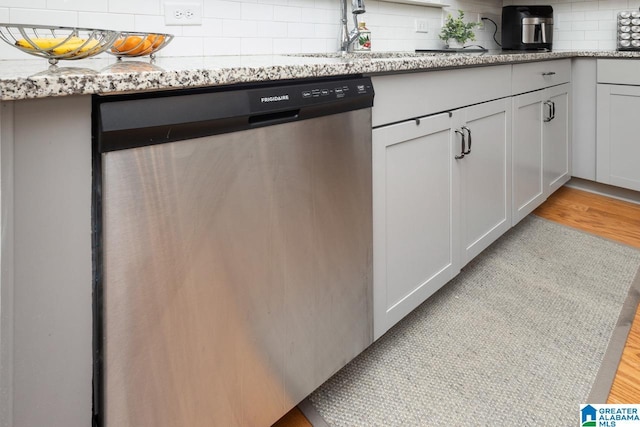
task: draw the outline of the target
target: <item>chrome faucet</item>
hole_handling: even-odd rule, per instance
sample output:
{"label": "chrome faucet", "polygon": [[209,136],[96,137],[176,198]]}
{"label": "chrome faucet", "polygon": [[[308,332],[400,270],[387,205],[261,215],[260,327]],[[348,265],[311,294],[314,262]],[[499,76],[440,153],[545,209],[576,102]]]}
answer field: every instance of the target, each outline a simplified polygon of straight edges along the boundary
{"label": "chrome faucet", "polygon": [[351,50],[353,42],[357,39],[360,33],[358,27],[357,15],[365,13],[364,0],[352,0],[352,12],[354,24],[354,28],[350,31],[348,30],[347,19],[347,0],[341,0],[341,21],[342,25],[341,34],[341,41],[340,52],[345,53]]}

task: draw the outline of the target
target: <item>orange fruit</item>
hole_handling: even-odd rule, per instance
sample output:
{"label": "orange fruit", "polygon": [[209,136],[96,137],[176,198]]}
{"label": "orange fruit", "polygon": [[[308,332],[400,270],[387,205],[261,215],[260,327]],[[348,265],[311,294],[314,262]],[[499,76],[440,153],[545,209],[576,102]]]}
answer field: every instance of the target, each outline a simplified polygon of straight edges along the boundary
{"label": "orange fruit", "polygon": [[143,55],[151,52],[152,48],[151,42],[138,36],[129,36],[125,38],[117,40],[112,47],[112,51],[134,56],[135,55]]}
{"label": "orange fruit", "polygon": [[159,47],[164,42],[165,38],[163,35],[154,34],[150,34],[147,36],[147,40],[151,42],[153,50]]}

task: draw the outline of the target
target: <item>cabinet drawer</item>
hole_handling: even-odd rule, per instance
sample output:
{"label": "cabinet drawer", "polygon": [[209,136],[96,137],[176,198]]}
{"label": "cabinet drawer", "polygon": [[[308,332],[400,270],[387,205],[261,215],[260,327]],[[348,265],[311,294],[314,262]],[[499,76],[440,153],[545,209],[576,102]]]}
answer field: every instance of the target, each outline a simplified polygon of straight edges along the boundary
{"label": "cabinet drawer", "polygon": [[640,63],[637,59],[633,60],[615,59],[599,59],[597,62],[597,83],[634,85],[640,85]]}
{"label": "cabinet drawer", "polygon": [[557,85],[570,82],[571,74],[571,59],[563,59],[561,60],[546,61],[518,64],[513,65],[512,84],[512,94],[515,95]]}
{"label": "cabinet drawer", "polygon": [[375,99],[372,114],[373,126],[378,126],[459,108],[465,106],[510,96],[510,89],[505,82],[509,82],[511,78],[511,65],[499,65],[495,66],[413,73],[378,76],[373,76],[372,80],[375,91]]}

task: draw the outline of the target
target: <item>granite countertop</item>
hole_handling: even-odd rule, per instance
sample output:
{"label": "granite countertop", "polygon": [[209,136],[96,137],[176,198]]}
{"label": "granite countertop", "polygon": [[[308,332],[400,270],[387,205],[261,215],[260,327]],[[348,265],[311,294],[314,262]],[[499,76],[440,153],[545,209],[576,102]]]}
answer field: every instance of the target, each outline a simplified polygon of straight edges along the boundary
{"label": "granite countertop", "polygon": [[107,93],[119,93],[220,85],[240,83],[355,74],[375,74],[503,64],[576,57],[623,58],[640,58],[640,52],[592,51],[558,51],[542,53],[497,52],[451,54],[400,52],[375,52],[363,54],[348,54],[344,56],[337,54],[223,56],[213,57],[178,57],[160,58],[154,63],[128,60],[118,61],[114,58],[93,58],[76,61],[63,61],[60,66],[49,68],[46,59],[0,60],[0,100],[13,100],[84,94]]}

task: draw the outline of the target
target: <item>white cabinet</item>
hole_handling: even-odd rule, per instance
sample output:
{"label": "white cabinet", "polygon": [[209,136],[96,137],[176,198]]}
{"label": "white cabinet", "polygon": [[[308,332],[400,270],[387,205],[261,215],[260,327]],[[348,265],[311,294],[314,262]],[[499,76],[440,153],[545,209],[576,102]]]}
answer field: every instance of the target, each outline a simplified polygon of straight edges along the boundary
{"label": "white cabinet", "polygon": [[609,85],[599,84],[597,91],[598,102],[597,123],[597,181],[629,189],[640,191],[640,139],[637,132],[638,112],[640,112],[640,86]]}
{"label": "white cabinet", "polygon": [[517,64],[512,66],[485,67],[410,74],[375,76],[376,99],[373,116],[374,336],[375,340],[456,275],[458,271],[571,177],[570,136],[571,64],[569,59],[540,63]]}
{"label": "white cabinet", "polygon": [[544,176],[543,180],[545,199],[567,182],[571,177],[571,144],[572,140],[571,113],[570,105],[572,84],[564,84],[550,88],[545,91],[545,109],[551,109],[551,116],[546,115],[543,130],[543,170]]}
{"label": "white cabinet", "polygon": [[537,91],[514,97],[513,102],[513,184],[513,224],[517,223],[531,212],[544,201],[543,170],[543,116],[544,91]]}
{"label": "white cabinet", "polygon": [[391,327],[457,274],[459,270],[458,254],[457,215],[460,210],[457,204],[452,160],[454,155],[452,144],[450,115],[446,113],[388,126],[373,130],[373,195],[374,249],[374,339],[378,338]]}
{"label": "white cabinet", "polygon": [[572,62],[572,104],[571,108],[573,120],[572,145],[572,163],[571,168],[573,177],[596,181],[596,89],[597,85],[596,68],[597,59],[593,58],[574,58]]}
{"label": "white cabinet", "polygon": [[461,266],[465,265],[511,227],[511,98],[507,98],[472,106],[453,112],[454,128],[454,149],[460,158],[460,145],[463,138],[468,143],[465,156],[454,161],[454,172],[458,174],[460,207]]}
{"label": "white cabinet", "polygon": [[513,219],[514,225],[530,213],[551,194],[570,179],[571,119],[569,107],[571,90],[571,84],[561,85],[516,96],[513,100]]}
{"label": "white cabinet", "polygon": [[2,231],[0,290],[0,395],[0,426],[45,426],[84,427],[92,424],[92,252],[91,96],[66,96],[2,103],[0,140],[1,176],[0,183]]}
{"label": "white cabinet", "polygon": [[640,191],[640,139],[637,132],[638,111],[640,111],[640,65],[639,61],[615,60],[598,60],[597,67],[598,74],[597,97],[597,156],[596,181],[633,190]]}
{"label": "white cabinet", "polygon": [[511,100],[507,98],[456,110],[451,113],[438,114],[379,128],[373,130],[374,276],[374,339],[378,338],[391,327],[457,274],[461,267],[472,259],[511,227],[511,169],[510,134]]}

